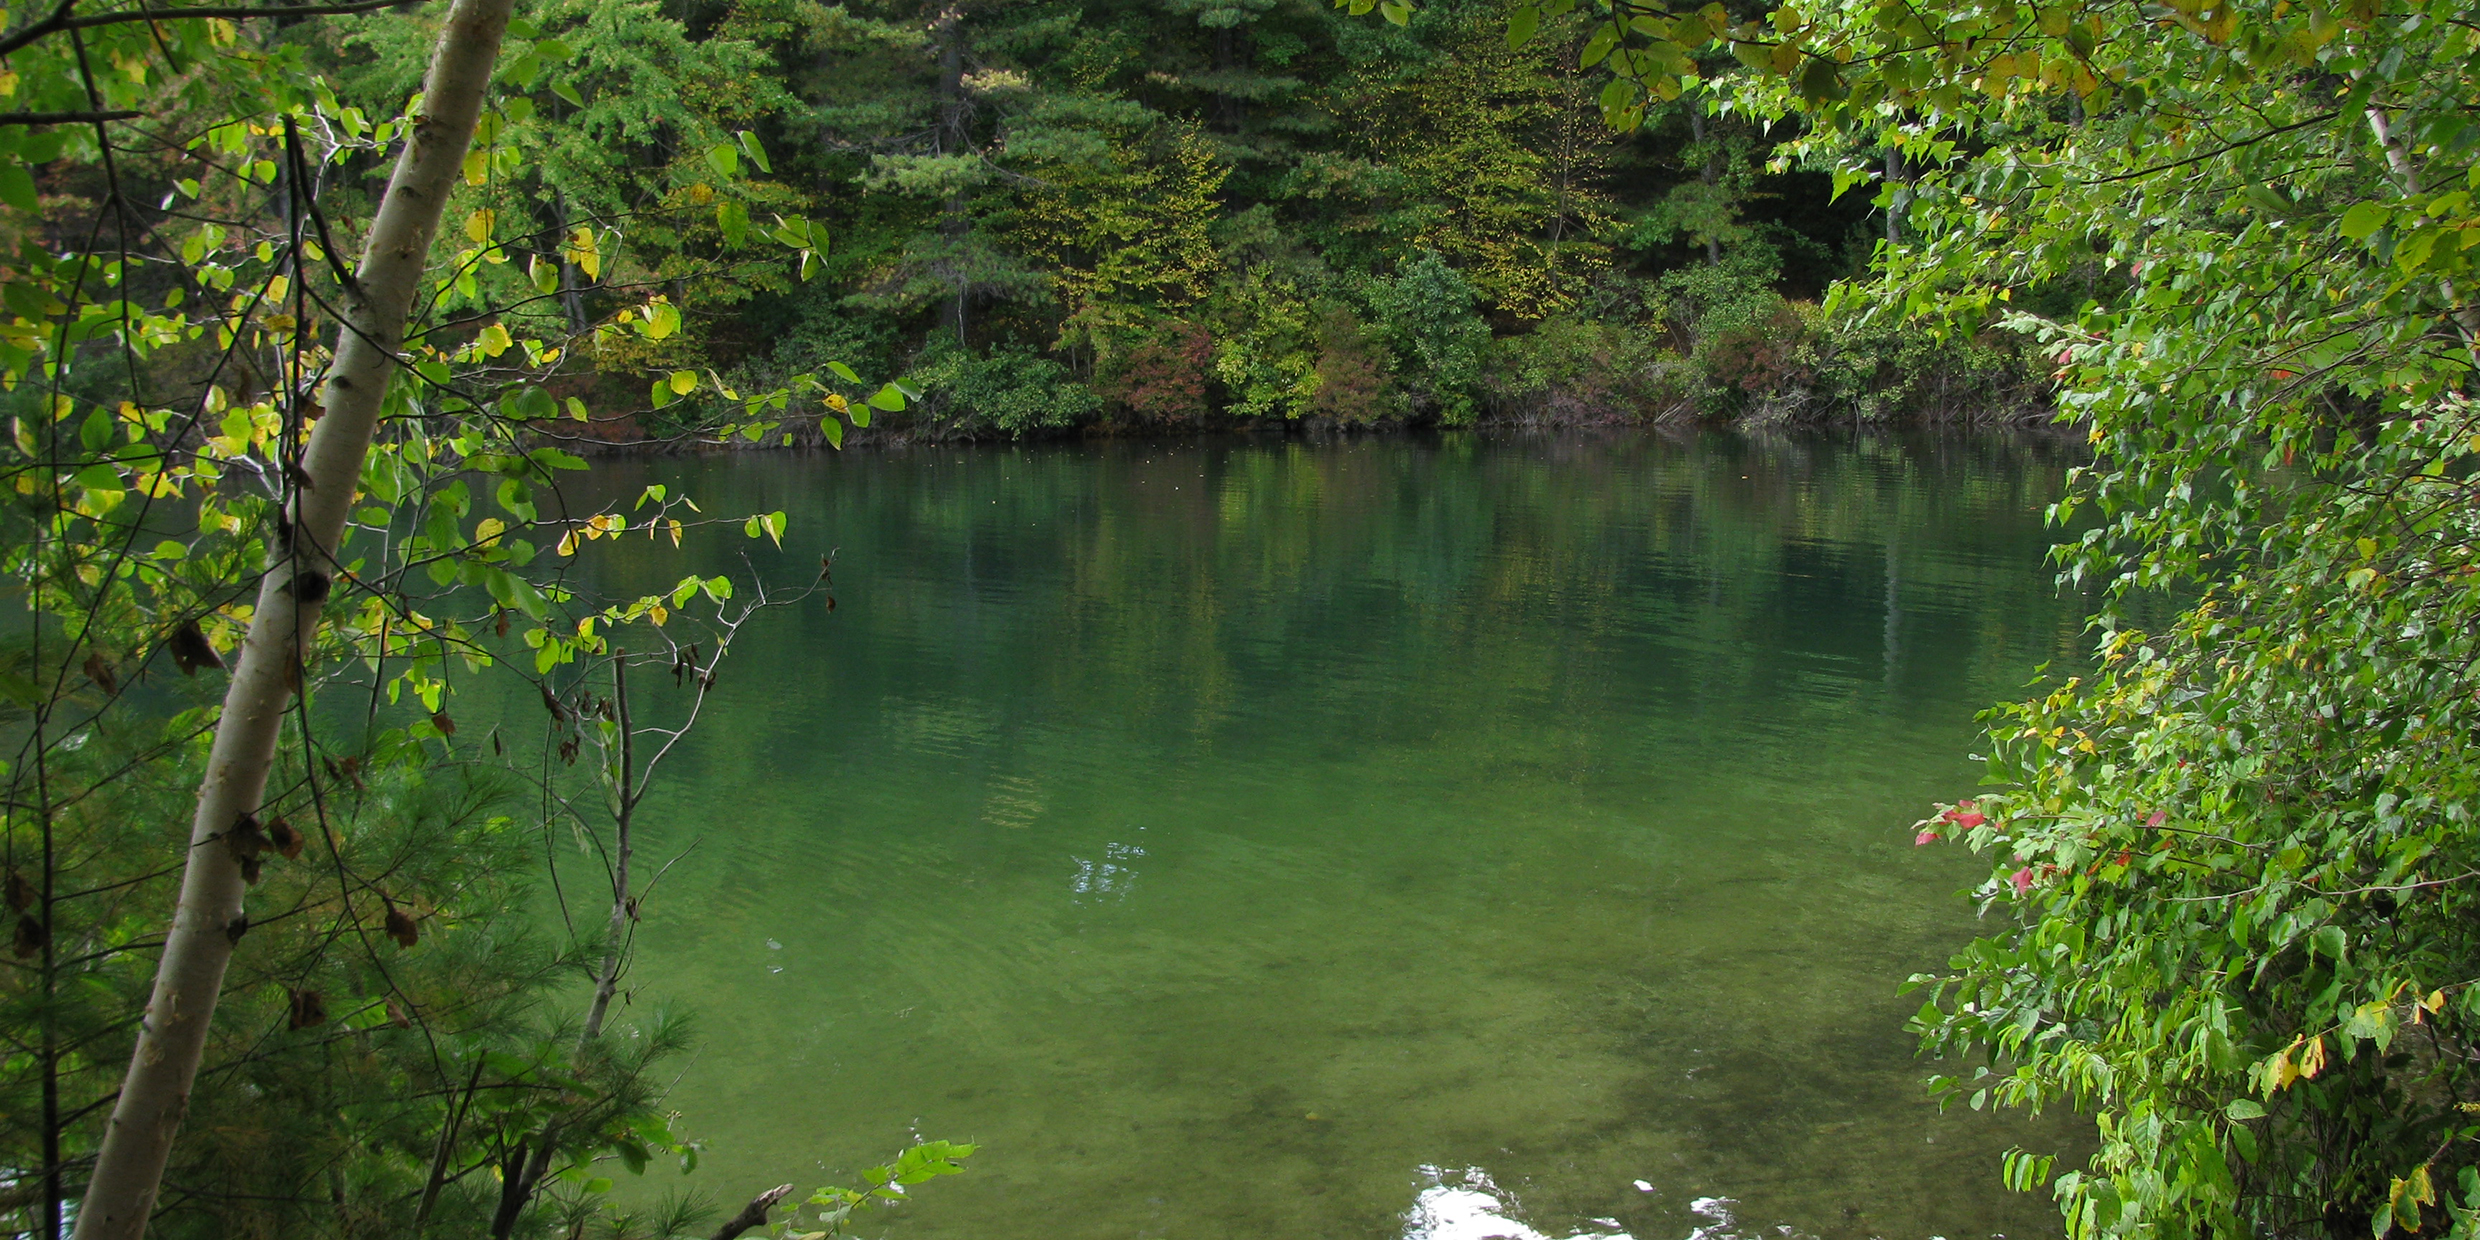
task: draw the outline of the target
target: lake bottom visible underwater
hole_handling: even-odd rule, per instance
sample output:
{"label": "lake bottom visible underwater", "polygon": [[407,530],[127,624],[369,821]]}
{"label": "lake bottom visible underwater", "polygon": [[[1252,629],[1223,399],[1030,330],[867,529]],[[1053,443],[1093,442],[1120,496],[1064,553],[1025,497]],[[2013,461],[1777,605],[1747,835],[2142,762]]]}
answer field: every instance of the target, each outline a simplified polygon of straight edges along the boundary
{"label": "lake bottom visible underwater", "polygon": [[705,717],[642,811],[646,858],[679,858],[643,911],[630,1010],[685,1005],[703,1033],[668,1102],[708,1149],[685,1182],[656,1168],[624,1195],[694,1187],[731,1209],[764,1186],[847,1182],[918,1135],[980,1143],[965,1172],[858,1221],[857,1234],[919,1238],[1374,1240],[2044,1237],[2060,1232],[2047,1196],[2004,1192],[1997,1160],[2009,1145],[2081,1151],[2075,1122],[1938,1111],[1922,1090],[1900,980],[1939,965],[1977,926],[1963,891],[1988,871],[1952,845],[1914,848],[1909,827],[1932,800],[1970,795],[1976,711],[2023,688],[2038,663],[2081,659],[2084,601],[2054,588],[2039,509],[2059,494],[2068,450],[2040,438],[1635,436],[947,448],[600,462],[586,488],[624,498],[661,481],[715,513],[788,512],[783,553],[732,536],[594,546],[580,565],[603,591],[666,589],[688,571],[808,577],[832,549],[836,599],[762,616],[737,643]]}

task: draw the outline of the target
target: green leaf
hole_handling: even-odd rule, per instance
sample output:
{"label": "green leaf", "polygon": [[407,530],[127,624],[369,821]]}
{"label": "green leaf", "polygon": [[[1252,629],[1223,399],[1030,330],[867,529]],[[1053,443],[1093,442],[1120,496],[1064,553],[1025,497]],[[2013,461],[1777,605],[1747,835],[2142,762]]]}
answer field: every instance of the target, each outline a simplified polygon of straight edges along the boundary
{"label": "green leaf", "polygon": [[527,523],[536,520],[536,508],[532,500],[530,485],[521,479],[508,478],[501,481],[495,491],[499,506]]}
{"label": "green leaf", "polygon": [[503,416],[529,421],[555,418],[558,413],[557,403],[548,391],[538,386],[526,385],[503,398],[501,405]]}
{"label": "green leaf", "polygon": [[[668,302],[659,302],[650,306],[640,324],[640,330],[647,340],[661,341],[676,333],[682,322],[680,311]],[[682,394],[686,394],[687,388],[679,388]]]}
{"label": "green leaf", "polygon": [[2261,1104],[2251,1099],[2239,1098],[2231,1100],[2224,1108],[2226,1116],[2235,1121],[2245,1121],[2261,1118],[2267,1113]]}
{"label": "green leaf", "polygon": [[867,404],[879,410],[892,412],[901,411],[907,407],[904,393],[894,383],[889,383],[867,398]]}
{"label": "green leaf", "polygon": [[831,412],[829,414],[821,418],[820,427],[823,436],[831,447],[839,449],[843,446],[844,426]]}
{"label": "green leaf", "polygon": [[738,142],[740,149],[761,172],[771,174],[771,165],[756,136],[751,131],[739,131]]}
{"label": "green leaf", "polygon": [[1591,68],[1607,57],[1619,38],[1619,31],[1613,26],[1605,24],[1599,27],[1583,48],[1579,62],[1581,67]]}
{"label": "green leaf", "polygon": [[553,83],[550,87],[553,94],[574,107],[582,109],[586,104],[574,84],[564,81]]}
{"label": "green leaf", "polygon": [[1506,37],[1506,45],[1511,50],[1520,49],[1536,35],[1540,18],[1539,8],[1528,5],[1517,9],[1510,17]]}
{"label": "green leaf", "polygon": [[2341,235],[2355,241],[2365,240],[2383,227],[2390,217],[2389,210],[2375,202],[2364,200],[2355,204],[2344,213],[2340,226]]}
{"label": "green leaf", "polygon": [[542,59],[531,51],[509,61],[502,70],[501,77],[520,91],[528,90],[541,71]]}
{"label": "green leaf", "polygon": [[1837,66],[1833,61],[1820,57],[1812,56],[1807,58],[1798,74],[1798,87],[1803,99],[1815,103],[1846,98],[1850,92],[1848,87],[1842,80]]}
{"label": "green leaf", "polygon": [[[29,214],[37,213],[39,209],[36,188],[30,173],[24,166],[11,162],[0,164],[0,201]],[[187,259],[194,263],[198,259]]]}
{"label": "green leaf", "polygon": [[738,175],[739,159],[736,149],[728,144],[720,144],[710,149],[705,156],[708,165],[719,177],[734,178]]}

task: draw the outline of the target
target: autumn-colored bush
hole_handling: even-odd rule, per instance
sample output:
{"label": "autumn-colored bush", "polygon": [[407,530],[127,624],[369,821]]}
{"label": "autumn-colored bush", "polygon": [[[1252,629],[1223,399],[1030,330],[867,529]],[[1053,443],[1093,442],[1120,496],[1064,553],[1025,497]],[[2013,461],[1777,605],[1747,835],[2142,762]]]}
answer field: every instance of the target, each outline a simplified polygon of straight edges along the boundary
{"label": "autumn-colored bush", "polygon": [[1365,425],[1401,415],[1403,404],[1390,369],[1388,351],[1369,326],[1347,306],[1331,305],[1319,321],[1320,345],[1316,370],[1318,386],[1310,407],[1316,415],[1347,425]]}
{"label": "autumn-colored bush", "polygon": [[1204,325],[1177,321],[1158,326],[1124,349],[1107,356],[1097,364],[1094,389],[1110,407],[1143,424],[1190,425],[1203,421],[1211,411],[1208,398],[1215,341]]}

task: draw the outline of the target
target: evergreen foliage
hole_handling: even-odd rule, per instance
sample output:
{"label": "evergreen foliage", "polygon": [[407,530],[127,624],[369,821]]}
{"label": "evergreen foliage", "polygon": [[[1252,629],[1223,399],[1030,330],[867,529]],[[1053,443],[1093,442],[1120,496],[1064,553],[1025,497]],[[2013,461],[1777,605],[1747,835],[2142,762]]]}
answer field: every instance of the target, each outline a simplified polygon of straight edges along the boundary
{"label": "evergreen foliage", "polygon": [[[1663,105],[1632,135],[1605,125],[1580,17],[1552,19],[1532,43],[1510,47],[1495,4],[1456,0],[1378,24],[1311,0],[1015,0],[546,4],[521,10],[531,33],[512,45],[504,86],[528,101],[498,119],[499,166],[458,210],[488,212],[504,248],[475,264],[462,304],[500,306],[534,332],[572,334],[619,322],[659,296],[679,317],[663,337],[603,332],[576,362],[569,391],[593,397],[592,438],[680,435],[719,412],[705,393],[681,403],[630,398],[676,371],[711,373],[720,387],[761,389],[840,359],[948,392],[940,406],[883,420],[878,429],[934,436],[1055,434],[1087,426],[1470,421],[1483,415],[1627,420],[1692,412],[1848,418],[1852,393],[1661,379],[1705,363],[1657,290],[1665,273],[1726,262],[1749,290],[1807,300],[1864,260],[1873,224],[1863,201],[1830,202],[1824,176],[1765,166],[1787,129],[1752,124],[1710,90]],[[326,73],[340,101],[380,115],[408,94],[436,17],[387,10],[313,23],[274,40]],[[1584,324],[1651,339],[1616,382],[1513,377],[1536,332],[1569,335]],[[981,358],[1039,357],[1059,367],[1059,407],[1036,416],[960,396],[957,348]],[[1433,280],[1435,262],[1469,290],[1482,337],[1450,346],[1409,330],[1383,307],[1403,279]],[[1165,391],[1125,379],[1183,353],[1159,343],[1202,333],[1213,360]],[[814,257],[789,266],[767,238],[774,216],[810,222]],[[1890,377],[1868,416],[1958,412],[1913,408]],[[770,163],[723,170],[713,152],[735,159],[745,133]]]}

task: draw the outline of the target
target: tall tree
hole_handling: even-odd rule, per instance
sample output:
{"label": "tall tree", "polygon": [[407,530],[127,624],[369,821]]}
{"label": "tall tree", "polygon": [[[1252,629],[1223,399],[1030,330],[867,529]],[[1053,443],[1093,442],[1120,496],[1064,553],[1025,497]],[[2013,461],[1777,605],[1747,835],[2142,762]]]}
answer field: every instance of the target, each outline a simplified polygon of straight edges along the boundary
{"label": "tall tree", "polygon": [[345,525],[440,220],[467,154],[511,9],[511,0],[456,0],[424,81],[423,100],[347,291],[333,363],[322,382],[323,410],[294,469],[279,538],[272,544],[249,631],[234,666],[194,817],[181,892],[143,1025],[76,1222],[80,1240],[142,1236],[202,1058],[236,935],[248,852],[238,841],[262,831],[257,819],[283,718],[337,575]]}

